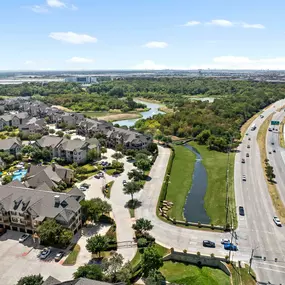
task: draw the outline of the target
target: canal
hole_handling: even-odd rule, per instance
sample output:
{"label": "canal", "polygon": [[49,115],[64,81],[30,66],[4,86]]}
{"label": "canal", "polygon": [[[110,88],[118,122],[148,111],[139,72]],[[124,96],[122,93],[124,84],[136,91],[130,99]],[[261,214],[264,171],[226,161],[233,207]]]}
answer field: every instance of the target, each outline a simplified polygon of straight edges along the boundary
{"label": "canal", "polygon": [[191,146],[186,144],[185,147],[191,151],[196,155],[196,160],[192,180],[192,184],[188,194],[186,200],[184,208],[184,217],[187,221],[192,222],[198,222],[208,224],[210,223],[210,219],[207,214],[204,207],[204,198],[206,193],[207,187],[207,172],[202,162],[202,158],[199,152],[195,148]]}

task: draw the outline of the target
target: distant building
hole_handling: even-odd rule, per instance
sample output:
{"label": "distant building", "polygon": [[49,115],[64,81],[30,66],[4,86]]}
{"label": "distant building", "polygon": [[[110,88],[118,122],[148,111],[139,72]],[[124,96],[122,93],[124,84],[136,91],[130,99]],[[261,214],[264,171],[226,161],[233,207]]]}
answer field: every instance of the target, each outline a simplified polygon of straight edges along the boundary
{"label": "distant building", "polygon": [[77,77],[71,77],[65,78],[65,82],[71,82],[83,84],[88,84],[97,83],[97,79],[96,77],[84,76],[79,76]]}

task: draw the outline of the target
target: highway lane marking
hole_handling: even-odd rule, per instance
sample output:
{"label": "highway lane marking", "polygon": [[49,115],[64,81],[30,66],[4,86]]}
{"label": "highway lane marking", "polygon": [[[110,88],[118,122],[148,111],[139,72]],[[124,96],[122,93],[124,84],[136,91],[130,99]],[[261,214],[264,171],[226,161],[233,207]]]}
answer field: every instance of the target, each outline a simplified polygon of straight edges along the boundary
{"label": "highway lane marking", "polygon": [[255,262],[255,263],[264,265],[276,267],[285,268],[285,266],[273,264],[268,263],[264,262]]}
{"label": "highway lane marking", "polygon": [[269,268],[261,267],[257,266],[256,268],[260,268],[260,269],[272,271],[281,273],[285,274],[285,271],[282,271]]}

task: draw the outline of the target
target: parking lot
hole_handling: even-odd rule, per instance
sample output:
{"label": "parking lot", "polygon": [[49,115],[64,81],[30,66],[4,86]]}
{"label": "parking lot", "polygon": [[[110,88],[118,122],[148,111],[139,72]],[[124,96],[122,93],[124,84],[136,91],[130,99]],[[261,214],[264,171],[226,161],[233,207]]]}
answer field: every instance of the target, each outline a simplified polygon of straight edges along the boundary
{"label": "parking lot", "polygon": [[45,279],[51,275],[63,281],[65,280],[72,279],[72,273],[77,269],[73,266],[62,266],[60,261],[59,264],[53,260],[58,250],[53,249],[50,255],[45,260],[41,260],[37,257],[43,247],[37,249],[33,248],[34,243],[32,237],[30,237],[23,243],[19,243],[18,239],[23,233],[11,231],[7,231],[4,235],[0,237],[0,284],[10,285],[14,285],[21,277],[33,274],[41,274]]}

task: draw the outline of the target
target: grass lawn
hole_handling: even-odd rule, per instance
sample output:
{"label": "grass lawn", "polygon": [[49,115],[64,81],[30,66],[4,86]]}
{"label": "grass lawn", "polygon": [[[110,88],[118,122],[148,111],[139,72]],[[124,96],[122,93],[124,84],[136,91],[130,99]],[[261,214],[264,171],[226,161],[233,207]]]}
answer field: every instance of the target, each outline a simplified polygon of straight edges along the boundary
{"label": "grass lawn", "polygon": [[[207,146],[203,145],[199,145],[194,142],[190,142],[189,144],[194,147],[198,150],[202,157],[202,162],[206,169],[208,178],[207,191],[204,199],[205,203],[205,208],[208,215],[212,223],[216,225],[225,225],[226,219],[226,210],[225,206],[226,202],[226,175],[227,169],[228,155],[225,153],[214,151],[207,150]],[[235,154],[231,152],[230,156],[229,181],[229,197],[230,205],[231,209],[235,209],[234,182],[234,160]],[[234,218],[234,225],[237,226],[236,215]]]}
{"label": "grass lawn", "polygon": [[178,145],[174,145],[175,153],[175,158],[174,158],[170,175],[166,198],[166,200],[174,203],[173,207],[168,211],[169,216],[174,217],[178,220],[183,220],[183,209],[186,199],[188,193],[191,187],[192,181],[192,177],[194,169],[195,161],[195,154],[188,149],[183,146]]}
{"label": "grass lawn", "polygon": [[273,205],[282,223],[284,223],[285,221],[285,207],[281,199],[280,200],[280,195],[275,184],[269,181],[268,180],[266,176],[265,169],[265,159],[267,158],[266,147],[266,134],[269,127],[270,121],[272,120],[273,114],[272,114],[263,122],[260,128],[257,136],[257,140],[259,147],[261,156],[261,160],[264,173],[264,176],[266,181]]}
{"label": "grass lawn", "polygon": [[285,148],[284,133],[283,135],[284,130],[284,127],[285,119],[283,119],[280,125],[279,140],[280,146],[284,148]]}
{"label": "grass lawn", "polygon": [[80,251],[80,246],[77,244],[76,244],[73,249],[72,251],[65,260],[63,264],[64,265],[74,265],[76,263],[77,257]]}
{"label": "grass lawn", "polygon": [[169,282],[177,284],[190,285],[231,285],[230,277],[220,270],[208,267],[204,267],[200,268],[194,265],[187,264],[169,261],[166,261],[160,271]]}
{"label": "grass lawn", "polygon": [[248,265],[245,266],[245,268],[240,268],[231,264],[227,266],[230,270],[232,275],[232,285],[255,285],[256,283],[255,279],[255,275],[253,271],[251,269],[251,274],[248,273]]}

